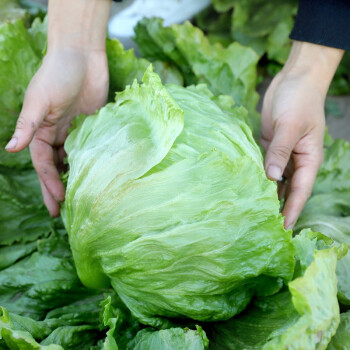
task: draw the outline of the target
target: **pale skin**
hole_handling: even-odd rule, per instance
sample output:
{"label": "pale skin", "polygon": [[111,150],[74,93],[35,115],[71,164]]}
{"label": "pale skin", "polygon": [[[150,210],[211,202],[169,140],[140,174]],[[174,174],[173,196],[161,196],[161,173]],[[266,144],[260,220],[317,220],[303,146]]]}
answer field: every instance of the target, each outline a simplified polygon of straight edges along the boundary
{"label": "pale skin", "polygon": [[[72,119],[80,113],[91,114],[106,103],[108,91],[108,69],[105,48],[106,29],[110,8],[110,0],[50,0],[48,12],[48,50],[41,66],[28,87],[14,134],[6,148],[8,152],[18,152],[29,146],[33,163],[40,181],[44,201],[51,215],[59,216],[59,204],[64,200],[65,192],[57,169],[64,155],[63,146]],[[288,59],[282,71],[273,79],[264,98],[261,129],[261,141],[267,152],[265,162],[266,175],[272,180],[278,181],[283,175],[288,178],[283,214],[286,228],[293,227],[312,190],[316,175],[323,158],[324,112],[324,101],[330,83],[344,52],[341,50],[308,43],[295,41]]]}
{"label": "pale skin", "polygon": [[285,217],[285,228],[293,228],[307,200],[311,194],[318,170],[323,160],[323,143],[325,127],[324,105],[327,92],[331,81],[344,53],[343,50],[302,42],[294,41],[287,61],[282,70],[272,81],[266,93],[263,104],[261,127],[261,143],[266,150],[265,167],[268,178],[279,181],[283,174],[288,180],[284,195],[285,203],[282,213]]}

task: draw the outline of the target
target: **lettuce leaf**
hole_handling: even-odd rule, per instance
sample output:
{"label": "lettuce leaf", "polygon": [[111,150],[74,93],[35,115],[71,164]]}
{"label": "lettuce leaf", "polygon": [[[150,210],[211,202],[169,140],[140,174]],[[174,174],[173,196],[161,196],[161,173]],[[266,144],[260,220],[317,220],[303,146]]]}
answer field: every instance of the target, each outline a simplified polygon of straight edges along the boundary
{"label": "lettuce leaf", "polygon": [[342,313],[340,316],[340,324],[335,335],[331,340],[327,348],[327,350],[349,350],[350,348],[350,311],[345,312],[347,313]]}
{"label": "lettuce leaf", "polygon": [[[305,207],[295,227],[296,232],[308,227],[329,237],[339,244],[344,243],[350,246],[350,189],[350,144],[344,140],[336,140],[325,152],[325,158],[317,176],[312,195]],[[338,291],[338,297],[341,303],[348,305],[350,304],[350,253],[337,263]]]}
{"label": "lettuce leaf", "polygon": [[[122,44],[116,39],[111,40],[107,39],[106,50],[107,54],[110,79],[110,94],[113,101],[115,92],[124,90],[127,85],[131,85],[135,79],[139,82],[141,82],[145,71],[150,64],[150,62],[144,58],[137,58],[134,53],[133,49],[125,50]],[[183,85],[183,78],[179,70],[174,66],[168,63],[160,61],[155,61],[153,64],[155,72],[159,74],[163,84],[172,83]]]}
{"label": "lettuce leaf", "polygon": [[282,64],[285,62],[290,50],[291,42],[289,35],[292,29],[297,8],[297,0],[290,0],[282,2],[277,0],[267,2],[262,0],[246,0],[242,1],[232,0],[214,0],[213,3],[215,9],[220,12],[226,12],[233,8],[231,24],[231,35],[232,41],[237,41],[243,45],[251,47],[255,50],[260,57],[266,54],[268,59]]}
{"label": "lettuce leaf", "polygon": [[175,350],[179,349],[184,350],[203,350],[208,348],[209,341],[201,327],[197,326],[197,330],[184,329],[180,328],[172,328],[164,330],[155,331],[149,328],[144,329],[137,333],[136,337],[128,345],[127,350],[144,350],[148,349],[157,350]]}
{"label": "lettuce leaf", "polygon": [[29,19],[29,15],[27,11],[20,6],[20,4],[19,0],[2,0],[0,4],[0,26],[3,22],[14,21],[19,19],[23,19],[26,23]]}
{"label": "lettuce leaf", "polygon": [[236,42],[225,48],[218,44],[211,44],[201,30],[187,22],[181,25],[173,25],[169,27],[163,27],[161,19],[144,19],[135,26],[135,40],[142,55],[151,61],[160,60],[169,62],[174,65],[182,72],[186,85],[205,83],[216,96],[222,94],[232,96],[235,102],[246,107],[251,115],[255,116],[255,108],[258,100],[258,96],[255,90],[257,76],[256,65],[259,58],[252,48],[245,47]]}
{"label": "lettuce leaf", "polygon": [[[61,306],[74,301],[91,294],[92,292],[84,288],[79,282],[71,256],[67,257],[63,256],[55,256],[55,251],[50,254],[46,254],[45,252],[35,251],[31,255],[20,260],[14,264],[4,269],[0,273],[0,305],[4,306],[11,312],[39,320],[43,318],[50,309]],[[67,249],[69,245],[65,242]]]}
{"label": "lettuce leaf", "polygon": [[[335,272],[337,259],[343,256],[346,250],[344,246],[339,248],[335,247],[318,250],[316,246],[326,244],[315,241],[308,231],[304,231],[292,241],[297,247],[296,253],[299,260],[305,262],[305,269],[301,276],[288,283],[288,289],[269,297],[255,299],[252,305],[240,315],[224,323],[217,323],[208,333],[212,349],[243,349],[247,350],[254,349],[272,350],[277,349],[325,349],[331,338],[335,333],[339,323],[339,308],[336,295],[337,291],[337,281]],[[313,256],[310,262],[310,254],[313,250]]]}
{"label": "lettuce leaf", "polygon": [[34,46],[32,38],[21,20],[0,24],[0,126],[0,165],[21,168],[27,168],[31,166],[31,162],[28,150],[23,151],[15,154],[10,154],[3,149],[11,137],[16,125],[17,119],[20,112],[26,88],[39,66],[40,59]]}
{"label": "lettuce leaf", "polygon": [[[0,167],[0,208],[3,208],[0,212],[0,246],[8,246],[16,242],[23,243],[32,242],[40,237],[46,236],[51,232],[53,223],[43,203],[41,193],[40,187],[37,175],[33,169],[28,169],[20,171],[12,168]],[[4,264],[5,256],[1,254],[0,259],[0,266]],[[7,248],[8,251],[15,248]]]}

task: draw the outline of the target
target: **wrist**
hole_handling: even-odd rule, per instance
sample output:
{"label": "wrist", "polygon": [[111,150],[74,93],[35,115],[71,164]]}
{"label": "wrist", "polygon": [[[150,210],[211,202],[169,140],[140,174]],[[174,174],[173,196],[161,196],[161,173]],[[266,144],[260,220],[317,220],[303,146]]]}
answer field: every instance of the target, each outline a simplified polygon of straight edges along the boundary
{"label": "wrist", "polygon": [[344,54],[344,50],[323,46],[306,42],[297,41],[293,41],[292,48],[286,63],[281,72],[282,75],[295,76],[299,77],[303,76],[311,80],[315,86],[324,96],[326,95],[330,84],[337,68]]}
{"label": "wrist", "polygon": [[110,0],[50,0],[48,11],[48,52],[55,48],[66,47],[70,47],[82,50],[105,50],[105,44],[108,20],[110,9]]}

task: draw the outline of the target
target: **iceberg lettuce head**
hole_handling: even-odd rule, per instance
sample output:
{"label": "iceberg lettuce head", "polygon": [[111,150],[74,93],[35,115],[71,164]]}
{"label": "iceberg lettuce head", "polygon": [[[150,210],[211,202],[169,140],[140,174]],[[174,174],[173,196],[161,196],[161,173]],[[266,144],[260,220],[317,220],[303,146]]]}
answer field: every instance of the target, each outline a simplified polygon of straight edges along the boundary
{"label": "iceberg lettuce head", "polygon": [[94,115],[77,117],[65,145],[70,169],[63,215],[79,277],[86,286],[94,288],[112,286],[131,311],[141,322],[155,326],[166,326],[167,319],[188,317],[200,321],[225,320],[242,311],[254,295],[266,296],[277,292],[285,281],[292,279],[294,267],[294,251],[291,241],[291,231],[284,231],[275,184],[266,178],[261,154],[246,123],[245,108],[233,106],[233,100],[227,96],[216,97],[203,85],[185,88],[175,85],[163,86],[158,75],[149,67],[144,75],[143,84],[135,83],[116,95],[116,102],[107,105]]}

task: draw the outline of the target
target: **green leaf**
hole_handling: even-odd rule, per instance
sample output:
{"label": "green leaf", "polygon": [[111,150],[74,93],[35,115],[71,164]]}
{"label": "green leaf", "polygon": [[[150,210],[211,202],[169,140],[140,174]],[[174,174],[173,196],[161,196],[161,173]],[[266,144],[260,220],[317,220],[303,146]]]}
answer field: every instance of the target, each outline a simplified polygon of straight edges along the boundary
{"label": "green leaf", "polygon": [[[124,90],[127,85],[131,85],[135,79],[139,82],[141,82],[145,71],[150,64],[150,62],[143,58],[137,58],[134,53],[133,49],[128,50],[124,50],[123,46],[117,39],[109,40],[108,38],[106,46],[110,79],[110,94],[112,94],[111,98],[114,100],[114,96],[115,92]],[[173,66],[167,62],[155,61],[153,64],[155,72],[159,74],[163,84],[170,83],[175,83],[183,85],[183,78],[180,72]]]}
{"label": "green leaf", "polygon": [[135,338],[128,345],[127,350],[179,350],[177,349],[186,350],[202,350],[207,349],[209,342],[204,331],[198,326],[196,326],[197,330],[177,328],[173,328],[157,331],[151,328],[147,328],[138,332]]}
{"label": "green leaf", "polygon": [[[335,247],[321,250],[314,250],[313,261],[307,263],[304,275],[288,283],[289,291],[285,290],[273,296],[255,299],[253,303],[240,315],[226,322],[218,323],[208,330],[209,339],[211,339],[211,349],[248,350],[302,349],[304,350],[325,349],[331,338],[335,333],[339,323],[339,308],[336,297],[337,289],[337,281],[335,271],[337,260],[343,253]],[[308,261],[309,249],[301,249],[297,253],[299,261]],[[305,232],[300,236],[304,243],[312,236],[310,232]],[[317,245],[317,241],[310,241],[309,247]]]}
{"label": "green leaf", "polygon": [[33,254],[0,271],[0,304],[7,308],[11,312],[36,319],[42,319],[49,309],[61,306],[95,293],[84,288],[79,282],[71,256],[67,257],[55,257],[55,253],[51,254],[42,254],[35,251]]}
{"label": "green leaf", "polygon": [[[312,195],[305,207],[295,227],[296,233],[304,228],[311,228],[333,239],[337,244],[344,243],[350,246],[350,232],[349,228],[350,222],[350,179],[349,175],[350,153],[350,144],[344,140],[336,140],[325,152],[324,162],[321,167],[317,176]],[[338,288],[338,297],[341,303],[350,305],[350,252],[345,257],[338,262],[337,266]]]}
{"label": "green leaf", "polygon": [[55,346],[52,344],[59,344],[55,345],[60,349],[64,349],[71,350],[78,348],[84,350],[88,350],[95,343],[98,338],[98,334],[95,330],[95,327],[87,325],[83,325],[79,326],[64,326],[56,328],[48,337],[41,342],[42,345],[46,345],[49,347]]}
{"label": "green leaf", "polygon": [[304,276],[296,279],[289,283],[289,289],[292,296],[292,301],[295,308],[301,316],[295,324],[287,329],[283,334],[272,340],[264,347],[264,350],[280,348],[287,349],[326,349],[331,338],[335,333],[340,321],[339,312],[339,306],[337,300],[337,280],[335,271],[338,255],[336,248],[318,251],[315,252],[314,260],[306,270]]}
{"label": "green leaf", "polygon": [[5,22],[14,21],[19,19],[23,19],[26,23],[29,21],[29,15],[27,11],[20,6],[19,0],[2,0],[0,4],[0,25],[1,25]]}
{"label": "green leaf", "polygon": [[173,25],[170,27],[162,27],[162,19],[142,19],[135,28],[135,39],[143,56],[152,61],[157,60],[168,61],[175,65],[182,73],[185,79],[185,85],[205,83],[212,92],[216,95],[224,94],[232,96],[237,103],[246,107],[252,115],[255,111],[255,107],[258,100],[258,96],[255,89],[257,75],[256,68],[258,57],[254,51],[248,47],[244,47],[238,43],[233,43],[226,48],[224,48],[219,44],[212,45],[204,35],[202,31],[187,22],[181,25]]}
{"label": "green leaf", "polygon": [[345,312],[347,313],[342,313],[340,316],[340,324],[338,328],[336,333],[329,344],[327,348],[327,350],[350,350],[350,311]]}
{"label": "green leaf", "polygon": [[33,46],[33,40],[21,20],[18,20],[13,22],[0,25],[0,127],[0,165],[4,165],[17,168],[30,167],[31,163],[28,150],[13,154],[8,153],[3,149],[13,134],[18,116],[20,112],[26,88],[34,74],[38,68],[40,61],[36,50]]}
{"label": "green leaf", "polygon": [[25,243],[34,241],[40,237],[48,236],[52,229],[52,220],[43,204],[40,187],[37,175],[33,169],[19,171],[15,169],[0,167],[0,245],[9,245],[15,242]]}
{"label": "green leaf", "polygon": [[217,350],[261,350],[266,343],[268,341],[274,337],[282,334],[297,321],[300,317],[293,305],[289,291],[283,291],[275,295],[268,297],[255,299],[249,307],[240,315],[225,322],[218,322],[207,330],[208,336],[210,340],[210,349]]}
{"label": "green leaf", "polygon": [[1,315],[0,320],[0,342],[1,338],[5,344],[0,343],[0,345],[6,345],[6,348],[13,350],[64,350],[61,346],[54,345],[44,346],[40,345],[33,337],[31,333],[40,338],[46,334],[48,330],[39,322],[35,322],[30,319],[11,314],[4,308],[0,306],[0,311]]}

